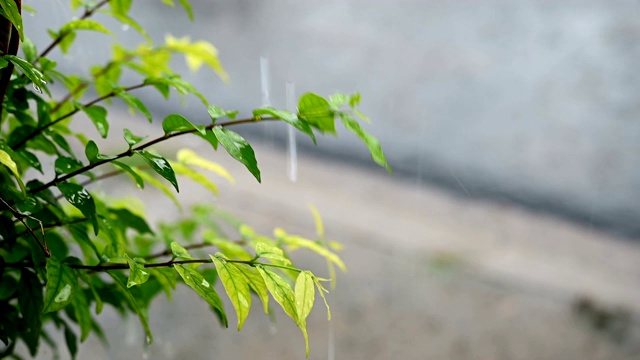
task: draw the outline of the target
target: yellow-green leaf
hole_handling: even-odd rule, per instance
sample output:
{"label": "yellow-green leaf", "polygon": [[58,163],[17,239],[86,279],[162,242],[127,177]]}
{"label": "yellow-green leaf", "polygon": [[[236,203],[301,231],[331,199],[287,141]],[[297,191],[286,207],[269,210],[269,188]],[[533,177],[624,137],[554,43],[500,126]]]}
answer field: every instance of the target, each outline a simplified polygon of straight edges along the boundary
{"label": "yellow-green leaf", "polygon": [[221,260],[211,254],[210,256],[215,265],[218,275],[233,306],[236,311],[238,322],[237,327],[239,332],[240,331],[250,311],[251,303],[251,298],[248,285],[245,278],[237,267],[239,265],[232,263],[228,263],[224,260]]}
{"label": "yellow-green leaf", "polygon": [[268,290],[264,280],[258,272],[254,268],[245,266],[238,266],[237,268],[240,270],[250,288],[256,293],[262,302],[265,314],[267,314],[269,310],[268,305],[269,301]]}
{"label": "yellow-green leaf", "polygon": [[186,176],[203,186],[213,193],[214,195],[218,195],[218,189],[216,185],[205,176],[184,165],[180,163],[173,163],[172,161],[171,165],[176,174]]}
{"label": "yellow-green leaf", "polygon": [[178,151],[177,156],[178,161],[187,165],[193,165],[212,172],[228,180],[230,183],[235,184],[235,180],[231,174],[225,169],[217,163],[210,161],[200,156],[192,150],[184,148]]}
{"label": "yellow-green leaf", "polygon": [[276,273],[257,264],[256,268],[264,280],[269,291],[276,302],[280,305],[287,315],[293,319],[298,324],[298,318],[296,308],[295,295],[290,285],[280,276]]}
{"label": "yellow-green leaf", "polygon": [[175,265],[174,268],[182,278],[187,285],[192,288],[195,292],[212,306],[220,316],[224,326],[228,328],[228,323],[222,302],[216,291],[214,290],[213,285],[206,281],[196,270],[180,265]]}
{"label": "yellow-green leaf", "polygon": [[15,177],[24,195],[26,196],[26,189],[24,184],[22,181],[16,164],[12,159],[8,153],[2,150],[0,150],[0,163],[8,167]]}
{"label": "yellow-green leaf", "polygon": [[325,235],[323,221],[321,216],[319,212],[316,207],[312,204],[309,204],[308,207],[311,212],[314,219],[317,234],[319,239],[324,239]]}
{"label": "yellow-green leaf", "polygon": [[347,269],[344,263],[339,256],[327,249],[317,242],[294,235],[290,235],[286,233],[283,229],[277,228],[274,231],[274,236],[279,239],[281,239],[288,245],[292,248],[297,248],[299,247],[306,248],[324,257],[333,263],[345,273]]}
{"label": "yellow-green leaf", "polygon": [[144,265],[135,260],[131,258],[126,254],[124,256],[126,260],[129,265],[130,270],[130,274],[127,283],[127,288],[145,283],[148,279],[150,274],[145,268]]}
{"label": "yellow-green leaf", "polygon": [[176,258],[187,259],[192,259],[191,255],[189,254],[187,250],[176,242],[175,241],[170,243],[171,250],[173,254]]}
{"label": "yellow-green leaf", "polygon": [[149,183],[160,190],[173,201],[180,210],[182,210],[182,206],[175,195],[173,191],[166,186],[161,182],[157,180],[154,176],[144,171],[140,171],[135,173],[144,181]]}

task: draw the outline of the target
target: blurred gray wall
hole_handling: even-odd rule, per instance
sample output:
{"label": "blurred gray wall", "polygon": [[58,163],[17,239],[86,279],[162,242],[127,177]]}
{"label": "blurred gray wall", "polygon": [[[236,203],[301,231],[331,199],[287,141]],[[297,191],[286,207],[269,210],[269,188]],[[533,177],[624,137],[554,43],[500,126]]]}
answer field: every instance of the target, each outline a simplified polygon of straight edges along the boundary
{"label": "blurred gray wall", "polygon": [[[295,81],[299,93],[312,90],[324,95],[337,91],[363,93],[363,110],[375,121],[367,129],[379,137],[397,176],[420,184],[436,182],[467,196],[488,196],[551,211],[637,238],[640,234],[640,76],[636,68],[640,55],[640,4],[636,1],[601,0],[569,1],[536,0],[450,1],[216,1],[192,1],[197,21],[191,25],[183,12],[163,6],[160,1],[136,1],[133,15],[149,29],[156,41],[162,41],[165,33],[209,40],[217,46],[223,63],[232,78],[227,86],[211,73],[203,72],[189,78],[217,105],[247,111],[261,104],[259,58],[264,55],[270,60],[271,102],[276,106],[285,106],[285,82]],[[73,55],[62,56],[56,51],[53,55],[63,67],[87,74],[79,65],[103,60],[109,53],[109,37],[97,34],[81,34]],[[42,49],[46,43],[43,16],[57,25],[72,15],[65,1],[30,1],[40,12],[39,17],[27,17],[27,30]],[[338,139],[320,139],[319,152],[358,162],[369,158],[363,146],[346,133]],[[185,111],[192,119],[206,121],[206,111],[195,101],[187,101],[187,108],[180,108],[179,102],[153,104],[158,115]],[[285,128],[260,129],[253,137],[284,142]],[[134,32],[117,26],[113,30],[131,46],[142,41]],[[140,92],[140,97],[159,99],[152,92]],[[304,149],[308,143],[299,137]]]}

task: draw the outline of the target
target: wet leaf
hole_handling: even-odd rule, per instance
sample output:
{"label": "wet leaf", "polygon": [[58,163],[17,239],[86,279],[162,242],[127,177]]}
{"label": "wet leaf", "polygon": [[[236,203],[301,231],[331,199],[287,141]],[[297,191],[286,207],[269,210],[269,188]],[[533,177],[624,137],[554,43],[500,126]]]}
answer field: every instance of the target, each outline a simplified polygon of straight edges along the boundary
{"label": "wet leaf", "polygon": [[68,174],[82,168],[83,164],[74,158],[59,156],[55,161],[54,168],[55,166],[55,171],[57,175]]}
{"label": "wet leaf", "polygon": [[140,189],[144,189],[144,181],[140,175],[134,170],[129,166],[125,164],[118,161],[112,161],[111,163],[129,174],[134,180],[136,184]]}
{"label": "wet leaf", "polygon": [[266,286],[265,282],[261,275],[254,268],[245,266],[237,266],[237,268],[244,277],[246,282],[249,286],[258,296],[262,302],[265,314],[269,313],[269,309],[268,305],[269,301],[268,290]]}
{"label": "wet leaf", "polygon": [[32,64],[25,60],[13,55],[3,55],[2,58],[11,62],[22,71],[25,76],[30,80],[31,80],[37,90],[40,91],[39,89],[44,89],[50,97],[51,95],[46,85],[46,82],[44,76],[41,71]]}
{"label": "wet leaf", "polygon": [[98,132],[102,138],[106,138],[108,134],[109,126],[107,119],[107,111],[103,106],[93,105],[88,107],[83,108],[83,110],[86,114],[91,120],[94,124]]}
{"label": "wet leaf", "polygon": [[124,133],[124,138],[125,140],[128,144],[130,149],[137,144],[144,140],[147,137],[140,137],[133,134],[130,130],[125,128],[123,131]]}
{"label": "wet leaf", "polygon": [[150,112],[144,103],[139,99],[133,95],[126,92],[117,92],[117,96],[124,100],[130,107],[137,110],[145,116],[150,123],[153,121],[152,116]]}
{"label": "wet leaf", "polygon": [[162,126],[166,135],[172,132],[193,130],[197,130],[200,134],[205,135],[205,130],[203,126],[197,126],[193,124],[186,118],[178,114],[173,114],[166,117],[163,121]]}
{"label": "wet leaf", "polygon": [[254,152],[252,148],[245,139],[238,134],[230,130],[217,126],[212,129],[214,134],[220,143],[227,151],[231,156],[245,165],[247,169],[251,172],[258,181],[261,182],[260,172]]}
{"label": "wet leaf", "polygon": [[219,118],[226,117],[230,119],[235,119],[239,111],[235,110],[225,110],[219,107],[214,105],[210,105],[208,108],[208,112],[214,124]]}
{"label": "wet leaf", "polygon": [[377,139],[365,131],[355,119],[349,115],[345,113],[341,113],[340,116],[343,124],[345,128],[357,135],[365,144],[369,150],[374,161],[378,164],[386,169],[390,173],[392,173],[392,170],[388,164],[379,142]]}
{"label": "wet leaf", "polygon": [[281,305],[286,314],[289,315],[297,324],[298,317],[296,308],[295,295],[290,285],[280,276],[276,273],[257,264],[256,268],[262,277],[269,291],[276,302]]}
{"label": "wet leaf", "polygon": [[126,260],[129,265],[130,273],[127,283],[127,288],[145,283],[148,279],[150,274],[145,268],[144,265],[131,258],[126,254],[124,256]]}
{"label": "wet leaf", "polygon": [[2,150],[0,150],[0,163],[8,167],[9,169],[15,177],[24,195],[26,195],[26,189],[24,183],[23,183],[16,164],[8,153]]}
{"label": "wet leaf", "polygon": [[46,273],[47,279],[43,313],[53,312],[61,309],[71,303],[74,294],[78,286],[77,277],[73,270],[67,264],[60,261],[54,256],[47,259],[46,268]]}
{"label": "wet leaf", "polygon": [[170,243],[171,250],[173,254],[176,258],[185,259],[193,259],[186,249],[174,241]]}
{"label": "wet leaf", "polygon": [[139,150],[134,152],[139,154],[152,169],[168,181],[173,185],[177,192],[179,192],[179,188],[175,174],[169,162],[164,158],[162,156],[151,153],[145,150]]}
{"label": "wet leaf", "polygon": [[95,235],[99,233],[99,228],[96,213],[96,208],[95,203],[91,195],[80,185],[68,182],[56,184],[58,188],[69,203],[78,209],[85,216],[90,220],[94,228]]}
{"label": "wet leaf", "polygon": [[259,242],[255,244],[256,255],[262,258],[267,258],[271,259],[276,260],[284,265],[290,265],[291,261],[285,257],[284,252],[280,248],[271,245],[264,242]]}
{"label": "wet leaf", "polygon": [[18,31],[20,39],[24,41],[25,38],[23,30],[24,30],[22,18],[20,11],[16,4],[15,0],[0,0],[1,11],[0,12],[1,15],[9,20]]}

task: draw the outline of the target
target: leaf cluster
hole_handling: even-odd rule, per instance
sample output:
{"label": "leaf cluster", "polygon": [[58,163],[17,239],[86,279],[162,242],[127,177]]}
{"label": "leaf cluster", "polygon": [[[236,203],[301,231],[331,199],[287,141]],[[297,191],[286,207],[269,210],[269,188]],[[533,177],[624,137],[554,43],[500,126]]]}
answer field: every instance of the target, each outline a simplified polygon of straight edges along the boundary
{"label": "leaf cluster", "polygon": [[[347,269],[336,253],[340,246],[324,239],[323,223],[314,208],[318,239],[307,239],[276,228],[272,236],[258,234],[244,223],[216,209],[196,205],[189,216],[169,224],[150,224],[139,201],[132,199],[116,199],[90,190],[92,184],[113,176],[127,175],[136,188],[157,187],[181,208],[175,193],[180,190],[179,179],[186,176],[216,196],[219,190],[211,176],[234,183],[233,175],[204,155],[185,148],[169,159],[153,150],[153,146],[176,137],[197,137],[211,145],[213,152],[222,149],[239,162],[260,182],[261,174],[254,148],[232,127],[266,121],[284,121],[317,142],[317,135],[336,134],[337,119],[366,144],[375,162],[390,170],[378,141],[364,130],[357,119],[369,121],[358,109],[361,96],[340,94],[325,98],[313,93],[302,94],[295,112],[268,107],[255,108],[249,117],[238,119],[238,112],[214,105],[170,67],[173,56],[183,56],[192,72],[206,66],[226,81],[228,77],[217,57],[218,51],[211,43],[167,36],[164,43],[155,45],[144,29],[130,15],[133,0],[104,0],[96,2],[71,0],[71,7],[80,16],[49,32],[52,42],[41,51],[28,37],[22,22],[22,11],[32,11],[16,0],[0,0],[0,18],[7,26],[0,29],[0,47],[8,44],[0,57],[0,299],[0,357],[13,356],[16,342],[23,341],[33,357],[43,340],[56,352],[57,346],[43,324],[51,323],[63,333],[70,353],[75,357],[79,344],[92,333],[105,341],[98,319],[106,304],[122,314],[136,313],[150,343],[153,339],[147,316],[150,303],[163,292],[170,299],[178,284],[184,284],[207,302],[222,326],[228,326],[228,314],[218,293],[223,288],[235,311],[238,331],[244,326],[254,298],[259,299],[266,314],[271,312],[270,298],[300,327],[309,353],[306,321],[318,293],[326,303],[323,279],[294,264],[289,253],[304,248],[326,258],[331,279],[335,279],[334,268]],[[203,117],[195,122],[175,113],[161,120],[163,135],[152,139],[124,128],[121,152],[109,153],[101,150],[95,140],[74,129],[73,120],[83,112],[102,138],[110,137],[109,106],[115,98],[150,122],[155,119],[146,104],[134,95],[136,89],[154,87],[162,98],[191,95],[201,100]],[[87,30],[113,36],[113,32],[92,17],[100,12],[138,31],[147,42],[131,50],[114,44],[112,56],[105,64],[92,66],[88,78],[59,71],[52,53],[72,51],[75,39]],[[137,83],[126,83],[121,74],[126,68],[138,75]],[[190,19],[194,15],[187,0],[177,1]],[[55,86],[67,92],[63,97],[53,96],[49,88]],[[177,5],[172,0],[162,0],[168,7]]]}

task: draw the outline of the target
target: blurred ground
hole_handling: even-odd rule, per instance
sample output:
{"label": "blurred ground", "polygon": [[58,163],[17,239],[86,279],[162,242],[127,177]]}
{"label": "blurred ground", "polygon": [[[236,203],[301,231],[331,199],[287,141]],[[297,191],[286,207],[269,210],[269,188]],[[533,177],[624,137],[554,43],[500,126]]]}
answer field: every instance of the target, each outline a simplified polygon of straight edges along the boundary
{"label": "blurred ground", "polygon": [[[164,149],[168,155],[187,142],[203,155],[221,163],[237,177],[239,183],[233,186],[216,179],[222,195],[216,200],[195,185],[182,182],[180,198],[187,203],[210,201],[242,218],[260,230],[269,233],[274,225],[312,237],[314,224],[306,206],[313,202],[324,215],[328,236],[347,245],[342,255],[350,271],[339,276],[338,287],[330,298],[334,319],[328,323],[320,301],[309,319],[312,359],[640,359],[640,288],[640,246],[591,229],[511,206],[452,195],[430,187],[419,187],[378,171],[362,169],[300,154],[298,181],[292,184],[286,176],[286,155],[273,145],[256,145],[257,158],[263,171],[263,185],[257,184],[245,169],[222,152],[213,153],[209,145],[177,140]],[[122,320],[107,310],[100,318],[112,347],[106,352],[93,335],[80,349],[79,359],[128,359],[135,358],[170,359],[304,359],[304,344],[298,329],[280,313],[275,328],[256,306],[242,332],[221,329],[205,303],[186,288],[180,288],[171,304],[161,297],[153,305],[149,317],[157,341],[145,351],[142,332],[136,319]],[[124,179],[107,180],[92,190],[104,189],[114,196],[141,195],[153,219],[170,219],[180,215],[171,202],[151,189],[140,192]],[[325,271],[323,261],[303,255],[300,259],[321,274]],[[136,133],[161,133],[132,120],[125,123]],[[120,133],[119,124],[112,127],[113,134]],[[49,358],[47,350],[39,358]]]}

